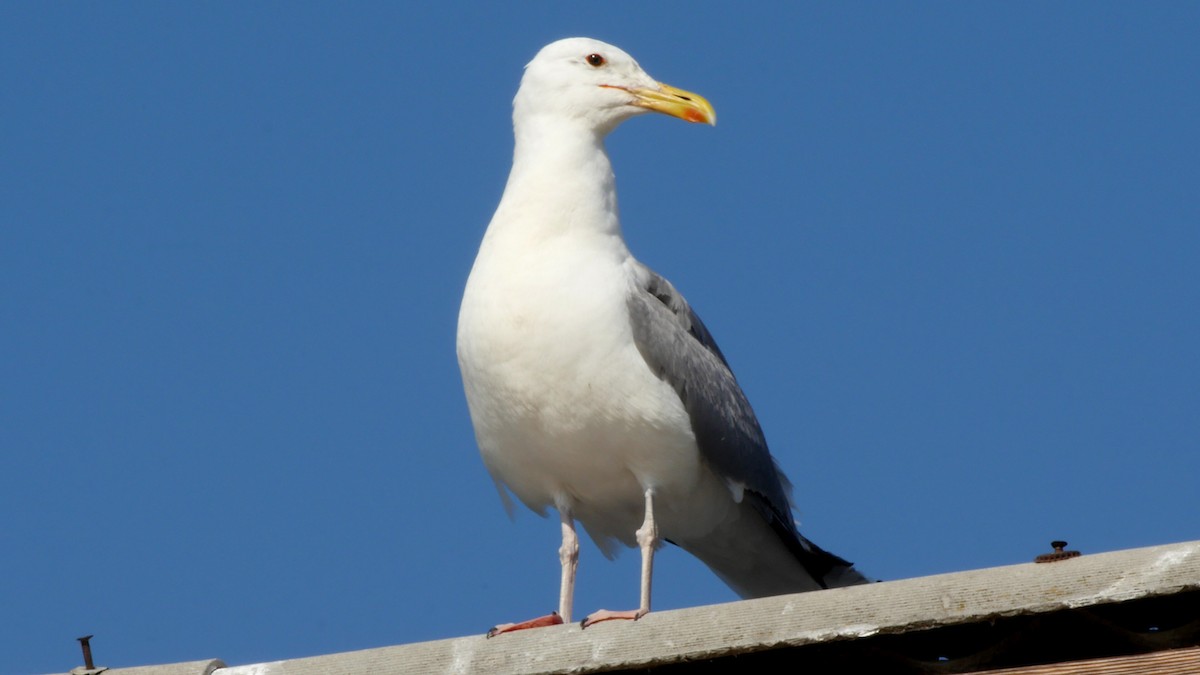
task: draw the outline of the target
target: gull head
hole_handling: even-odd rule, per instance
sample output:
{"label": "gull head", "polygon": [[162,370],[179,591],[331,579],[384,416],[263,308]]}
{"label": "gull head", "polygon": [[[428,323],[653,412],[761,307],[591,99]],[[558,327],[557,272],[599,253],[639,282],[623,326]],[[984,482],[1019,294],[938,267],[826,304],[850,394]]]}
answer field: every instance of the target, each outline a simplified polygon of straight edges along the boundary
{"label": "gull head", "polygon": [[527,66],[514,102],[514,121],[532,120],[546,116],[583,123],[597,132],[606,133],[626,119],[647,112],[657,112],[693,122],[715,125],[716,116],[711,104],[701,96],[662,83],[649,76],[628,53],[612,45],[590,38],[568,38],[551,43],[542,49]]}

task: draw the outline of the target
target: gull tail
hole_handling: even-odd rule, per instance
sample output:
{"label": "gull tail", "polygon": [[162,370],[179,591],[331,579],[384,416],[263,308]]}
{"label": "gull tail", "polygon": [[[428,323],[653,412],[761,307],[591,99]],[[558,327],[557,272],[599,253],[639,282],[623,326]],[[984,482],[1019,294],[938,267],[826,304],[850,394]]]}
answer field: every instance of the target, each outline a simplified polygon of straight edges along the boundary
{"label": "gull tail", "polygon": [[853,564],[822,549],[798,533],[794,525],[773,517],[768,521],[749,498],[740,505],[735,519],[727,521],[701,539],[675,542],[707,565],[714,573],[743,598],[756,598],[861,584],[873,581],[854,568]]}

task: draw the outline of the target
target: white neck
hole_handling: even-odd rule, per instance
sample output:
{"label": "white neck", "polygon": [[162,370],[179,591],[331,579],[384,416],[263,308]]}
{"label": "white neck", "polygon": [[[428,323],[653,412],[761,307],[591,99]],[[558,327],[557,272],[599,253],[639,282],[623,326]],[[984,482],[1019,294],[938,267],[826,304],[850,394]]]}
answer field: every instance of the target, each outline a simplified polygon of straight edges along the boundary
{"label": "white neck", "polygon": [[503,198],[489,229],[519,227],[527,234],[549,235],[581,228],[591,229],[593,234],[620,235],[614,175],[603,144],[604,133],[595,131],[581,121],[550,115],[524,117],[514,124],[515,140],[514,161]]}

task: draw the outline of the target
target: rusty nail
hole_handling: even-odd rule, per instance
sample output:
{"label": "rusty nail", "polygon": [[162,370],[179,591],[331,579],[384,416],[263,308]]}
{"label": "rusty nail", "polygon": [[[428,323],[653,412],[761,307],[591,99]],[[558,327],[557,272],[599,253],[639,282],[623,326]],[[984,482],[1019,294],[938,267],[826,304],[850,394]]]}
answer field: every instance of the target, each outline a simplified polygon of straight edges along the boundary
{"label": "rusty nail", "polygon": [[85,668],[88,670],[94,670],[94,664],[89,642],[93,635],[88,635],[83,637],[77,638],[81,645]]}
{"label": "rusty nail", "polygon": [[1068,542],[1061,540],[1057,540],[1050,542],[1053,552],[1039,555],[1035,558],[1035,562],[1042,563],[1054,562],[1077,557],[1082,554],[1078,551],[1070,551],[1064,550]]}

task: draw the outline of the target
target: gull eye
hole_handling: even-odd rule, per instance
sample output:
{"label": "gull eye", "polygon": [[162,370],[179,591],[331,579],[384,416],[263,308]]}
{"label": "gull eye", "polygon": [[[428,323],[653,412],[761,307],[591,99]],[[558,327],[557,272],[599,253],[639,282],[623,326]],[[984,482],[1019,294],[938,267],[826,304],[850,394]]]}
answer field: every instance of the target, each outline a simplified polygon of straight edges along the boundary
{"label": "gull eye", "polygon": [[593,53],[586,56],[585,59],[589,65],[597,68],[602,66],[606,63],[606,59],[601,54]]}

